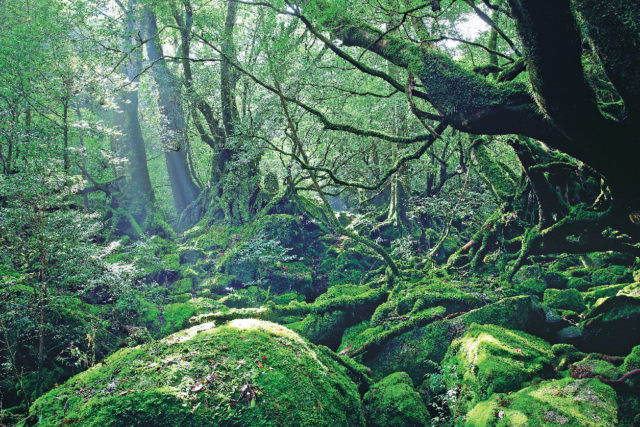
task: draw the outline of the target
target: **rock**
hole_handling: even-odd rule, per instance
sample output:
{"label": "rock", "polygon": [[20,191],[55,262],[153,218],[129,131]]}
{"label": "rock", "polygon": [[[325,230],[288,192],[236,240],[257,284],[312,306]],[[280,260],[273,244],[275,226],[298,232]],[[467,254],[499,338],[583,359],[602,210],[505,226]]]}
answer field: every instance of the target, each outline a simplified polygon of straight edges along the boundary
{"label": "rock", "polygon": [[618,380],[623,374],[620,368],[615,366],[610,362],[597,357],[588,356],[578,362],[574,363],[571,367],[574,376],[581,378],[591,378],[600,377],[612,380]]}
{"label": "rock", "polygon": [[583,292],[589,290],[593,285],[591,282],[581,277],[573,277],[567,281],[567,288],[572,289],[577,289],[578,291]]}
{"label": "rock", "polygon": [[[378,351],[366,353],[362,358],[362,363],[372,369],[374,377],[379,379],[394,372],[404,371],[409,374],[415,383],[421,382],[427,369],[427,361],[441,362],[451,341],[462,334],[466,328],[473,323],[490,323],[535,334],[545,334],[547,329],[543,307],[536,298],[527,296],[506,298],[496,303],[487,305],[469,312],[456,318],[437,321],[420,328],[415,329],[393,338],[383,344]],[[357,335],[348,339],[343,339],[340,349],[346,348],[352,339],[357,340]]]}
{"label": "rock", "polygon": [[562,274],[555,272],[547,272],[542,274],[541,278],[546,284],[548,288],[562,289],[566,287],[568,279]]}
{"label": "rock", "polygon": [[194,426],[243,425],[364,425],[364,418],[357,386],[349,377],[347,367],[319,348],[306,342],[291,330],[270,322],[242,319],[217,327],[212,323],[202,324],[177,333],[159,341],[118,351],[100,364],[78,375],[42,396],[32,405],[27,425],[38,422],[42,425],[171,425]]}
{"label": "rock", "polygon": [[628,283],[633,281],[633,277],[628,268],[620,265],[613,265],[611,266],[599,269],[593,272],[591,276],[591,280],[594,286],[609,285],[623,283]]}
{"label": "rock", "polygon": [[629,372],[636,369],[640,369],[640,345],[634,347],[630,353],[624,358],[623,368],[625,372]]}
{"label": "rock", "polygon": [[531,295],[537,295],[541,296],[547,287],[547,283],[539,278],[531,278],[519,283],[515,282],[513,286],[513,290],[518,294]]}
{"label": "rock", "polygon": [[498,394],[480,403],[467,414],[465,425],[482,427],[487,426],[506,426],[510,425],[527,426],[557,425],[576,426],[612,426],[617,424],[617,414],[616,393],[611,387],[595,379],[581,379],[563,378],[565,379],[548,381],[528,387],[510,395]]}
{"label": "rock", "polygon": [[589,351],[594,351],[614,355],[627,355],[635,345],[640,344],[640,297],[628,295],[617,295],[617,296],[600,299],[585,315],[585,319],[581,324],[585,340],[585,348]]}
{"label": "rock", "polygon": [[574,289],[547,289],[544,293],[543,301],[546,306],[556,309],[572,310],[579,313],[587,309],[582,296],[578,290]]}
{"label": "rock", "polygon": [[519,390],[523,385],[537,378],[550,378],[553,374],[553,355],[550,344],[539,338],[520,331],[516,331],[493,325],[484,325],[472,324],[463,336],[455,340],[449,348],[442,364],[448,389],[458,389],[458,397],[452,409],[456,415],[464,414],[481,401],[487,399],[492,393],[505,393]]}
{"label": "rock", "polygon": [[[386,294],[380,292],[378,298],[369,298],[347,310],[338,310],[321,313],[312,313],[307,315],[298,328],[299,333],[314,343],[325,345],[333,349],[338,348],[344,331],[349,327],[357,324],[370,317],[377,306],[386,298]],[[372,294],[372,289],[367,286],[347,285],[335,285],[315,300],[315,304],[330,303],[338,303],[346,297],[365,297]]]}
{"label": "rock", "polygon": [[411,378],[405,372],[399,372],[390,375],[372,386],[363,399],[363,405],[368,426],[377,427],[430,426],[430,415],[420,396],[415,390]]}
{"label": "rock", "polygon": [[582,330],[575,326],[569,326],[559,330],[556,334],[556,338],[558,342],[563,343],[578,344],[582,342],[583,338]]}

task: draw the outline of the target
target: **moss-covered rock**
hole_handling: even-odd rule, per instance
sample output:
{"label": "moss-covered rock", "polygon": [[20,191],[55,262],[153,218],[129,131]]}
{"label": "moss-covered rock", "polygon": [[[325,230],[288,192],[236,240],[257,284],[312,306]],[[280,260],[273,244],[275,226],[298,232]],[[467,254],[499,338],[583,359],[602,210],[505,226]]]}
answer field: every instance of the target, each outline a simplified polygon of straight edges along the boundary
{"label": "moss-covered rock", "polygon": [[579,379],[565,378],[565,379],[549,381],[528,387],[510,395],[498,394],[480,403],[467,414],[465,425],[481,427],[488,426],[553,426],[557,425],[574,426],[612,426],[617,424],[617,414],[616,393],[611,387],[595,379]]}
{"label": "moss-covered rock", "polygon": [[550,344],[541,339],[523,332],[511,330],[493,325],[484,325],[472,324],[463,336],[452,342],[442,365],[448,374],[445,379],[449,389],[459,389],[458,398],[454,407],[454,414],[464,414],[479,402],[488,398],[491,394],[516,391],[532,380],[540,378],[549,378],[553,373],[553,357]]}
{"label": "moss-covered rock", "polygon": [[617,265],[613,265],[608,267],[602,268],[597,270],[592,273],[591,278],[592,283],[596,286],[609,285],[623,283],[628,283],[634,280],[627,267]]}
{"label": "moss-covered rock", "polygon": [[307,266],[301,262],[288,262],[267,269],[263,274],[264,286],[270,288],[272,292],[279,293],[294,291],[298,292],[304,295],[310,295],[314,292],[313,285],[313,271]]}
{"label": "moss-covered rock", "polygon": [[[438,363],[442,361],[451,341],[463,333],[466,328],[473,323],[491,323],[501,326],[537,334],[544,332],[546,327],[544,309],[538,300],[534,297],[522,296],[502,300],[471,311],[455,318],[436,321],[425,326],[411,330],[388,340],[375,351],[368,352],[361,357],[362,363],[372,369],[374,378],[379,379],[394,372],[402,371],[408,373],[415,383],[421,382],[428,368],[429,360]],[[344,336],[339,350],[347,348],[351,345],[356,347],[361,336],[366,336],[378,326],[369,324],[370,329],[358,330]],[[394,327],[390,323],[388,327]]]}
{"label": "moss-covered rock", "polygon": [[610,362],[599,357],[595,357],[590,355],[570,366],[574,377],[581,378],[602,377],[611,380],[616,380],[622,376],[621,369]]}
{"label": "moss-covered rock", "polygon": [[566,287],[568,281],[567,277],[562,274],[557,272],[550,271],[542,274],[541,278],[547,285],[547,287],[552,288],[561,289]]}
{"label": "moss-covered rock", "polygon": [[585,339],[585,347],[591,351],[623,356],[629,353],[635,345],[640,344],[640,296],[619,295],[618,296],[599,299],[585,315],[585,320],[581,323]]}
{"label": "moss-covered rock", "polygon": [[567,288],[571,289],[575,289],[581,292],[583,292],[589,290],[589,288],[593,287],[593,284],[588,280],[584,278],[580,277],[573,277],[568,280],[567,284]]}
{"label": "moss-covered rock", "polygon": [[364,425],[364,419],[357,387],[347,374],[347,367],[325,352],[306,342],[290,330],[272,323],[247,319],[234,321],[218,328],[212,323],[199,325],[146,345],[120,350],[101,363],[41,397],[30,407],[30,416],[25,424],[59,425],[64,424],[93,426],[130,425],[181,425],[185,426],[226,425]]}
{"label": "moss-covered rock", "polygon": [[383,427],[430,426],[430,415],[420,396],[415,390],[411,379],[405,372],[399,372],[390,375],[373,385],[363,398],[363,405],[368,426]]}
{"label": "moss-covered rock", "polygon": [[544,297],[543,301],[546,306],[556,309],[570,310],[579,313],[587,309],[582,296],[578,290],[574,289],[547,289],[544,293]]}
{"label": "moss-covered rock", "polygon": [[513,289],[516,294],[532,295],[536,295],[541,296],[547,287],[547,283],[543,280],[538,278],[529,278],[522,282],[514,282]]}
{"label": "moss-covered rock", "polygon": [[594,287],[591,287],[587,292],[583,292],[583,299],[587,305],[592,305],[596,303],[599,299],[607,297],[612,297],[617,295],[620,290],[624,289],[627,285],[625,284],[617,284],[613,285],[606,285]]}
{"label": "moss-covered rock", "polygon": [[[384,293],[380,293],[378,298],[372,300],[368,299],[366,303],[359,304],[353,309],[329,311],[318,313],[312,313],[306,316],[297,329],[298,332],[314,343],[325,345],[331,348],[335,349],[339,346],[343,333],[347,328],[356,324],[370,317],[377,305],[383,301],[386,295]],[[316,299],[315,304],[336,303],[347,297],[355,297],[369,295],[372,291],[369,286],[347,285],[337,285],[332,287],[325,293]]]}
{"label": "moss-covered rock", "polygon": [[640,369],[640,345],[634,347],[630,353],[624,358],[623,368],[625,372],[629,372],[636,369]]}

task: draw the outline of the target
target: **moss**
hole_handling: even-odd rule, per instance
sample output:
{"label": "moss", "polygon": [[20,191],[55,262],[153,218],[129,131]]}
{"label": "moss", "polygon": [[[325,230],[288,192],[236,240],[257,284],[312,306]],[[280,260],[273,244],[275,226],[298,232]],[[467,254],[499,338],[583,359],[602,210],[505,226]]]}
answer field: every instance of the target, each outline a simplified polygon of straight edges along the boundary
{"label": "moss", "polygon": [[[174,240],[177,238],[177,234],[173,229],[166,221],[161,211],[155,209],[149,225],[146,230],[150,234],[159,236],[166,239]],[[145,221],[149,221],[148,217]]]}
{"label": "moss", "polygon": [[[542,305],[534,297],[520,296],[503,300],[471,311],[453,319],[444,319],[421,327],[415,328],[389,340],[379,348],[361,356],[362,363],[371,368],[376,380],[394,372],[403,371],[408,373],[416,383],[421,382],[430,361],[438,363],[442,361],[451,341],[464,332],[465,328],[473,323],[492,323],[502,326],[534,333],[542,333],[545,328],[544,323],[545,315]],[[384,331],[384,326],[369,324],[370,328],[344,335],[339,351],[351,346],[356,349],[361,342]]]}
{"label": "moss", "polygon": [[484,305],[485,300],[476,293],[459,290],[454,283],[436,279],[429,279],[425,281],[409,284],[403,289],[401,284],[395,288],[393,298],[377,308],[371,320],[375,323],[383,322],[386,318],[396,316],[408,316],[429,308],[439,306],[445,307],[448,313],[467,311]]}
{"label": "moss", "polygon": [[[369,317],[381,299],[375,299],[367,302],[364,301],[355,307],[338,310],[332,310],[308,314],[300,325],[298,331],[312,342],[325,345],[331,348],[336,349],[340,344],[343,332],[349,327],[357,324]],[[316,299],[314,304],[318,305],[332,303],[338,303],[348,297],[353,298],[363,297],[370,294],[371,290],[368,286],[348,285],[337,285],[332,287],[325,293]]]}
{"label": "moss", "polygon": [[267,267],[263,275],[264,284],[261,285],[264,287],[269,287],[273,293],[281,293],[295,291],[307,296],[314,292],[313,283],[313,271],[307,266],[301,262],[289,262]]}
{"label": "moss", "polygon": [[566,287],[568,279],[563,274],[556,272],[547,272],[542,274],[541,279],[546,283],[547,287],[561,289]]}
{"label": "moss", "polygon": [[588,291],[593,285],[590,281],[585,279],[581,277],[573,277],[568,280],[567,284],[567,288],[572,289],[576,289],[581,292]]}
{"label": "moss", "polygon": [[178,254],[180,262],[180,264],[194,264],[198,261],[206,258],[207,256],[203,250],[196,248],[187,247],[183,247],[178,250]]}
{"label": "moss", "polygon": [[576,347],[570,344],[562,343],[560,344],[556,344],[551,347],[552,352],[555,358],[555,364],[559,370],[567,369],[569,365],[578,361],[585,357],[585,353],[580,352]]}
{"label": "moss", "polygon": [[226,274],[221,274],[219,273],[214,276],[206,279],[201,283],[200,287],[203,288],[210,289],[212,293],[222,295],[228,293],[230,288],[238,281],[235,276]]}
{"label": "moss", "polygon": [[579,313],[587,309],[582,296],[578,290],[574,289],[547,289],[544,293],[543,303],[549,307],[556,309],[560,309],[571,310]]}
{"label": "moss", "polygon": [[363,404],[368,426],[392,427],[417,426],[430,426],[430,415],[420,396],[415,390],[411,379],[405,372],[399,372],[390,375],[373,385],[369,391],[364,395]]}
{"label": "moss", "polygon": [[38,421],[43,425],[226,425],[365,425],[357,385],[348,376],[346,367],[284,327],[272,323],[253,320],[237,320],[217,328],[211,323],[196,326],[156,342],[137,347],[120,350],[95,367],[71,379],[66,383],[41,397],[32,405],[26,426]]}
{"label": "moss", "polygon": [[623,365],[623,369],[627,372],[637,369],[640,369],[640,345],[634,347],[630,353],[625,357]]}
{"label": "moss", "polygon": [[545,382],[531,386],[510,395],[498,394],[480,403],[467,414],[465,426],[508,426],[512,425],[543,426],[557,425],[576,426],[611,426],[617,424],[617,414],[616,393],[612,388],[595,379],[578,379],[567,378]]}
{"label": "moss", "polygon": [[547,287],[547,283],[539,278],[530,278],[520,283],[516,282],[513,287],[514,291],[519,294],[532,295],[542,295]]}
{"label": "moss", "polygon": [[632,274],[629,272],[627,267],[615,265],[599,269],[593,272],[591,276],[592,282],[595,286],[610,285],[622,283],[630,283],[633,279]]}
{"label": "moss", "polygon": [[177,284],[174,290],[174,293],[179,294],[191,292],[193,292],[194,288],[193,287],[193,279],[191,278],[184,278],[177,282]]}
{"label": "moss", "polygon": [[451,345],[443,362],[444,369],[451,373],[444,378],[450,390],[459,388],[458,398],[454,407],[454,414],[459,415],[464,414],[479,402],[488,398],[492,393],[516,391],[529,382],[537,378],[549,378],[553,373],[553,357],[550,344],[541,339],[523,332],[511,330],[496,326],[472,324],[461,338],[455,340]]}
{"label": "moss", "polygon": [[166,255],[162,257],[161,263],[163,267],[164,268],[168,270],[179,271],[180,267],[180,259],[178,254],[171,253]]}
{"label": "moss", "polygon": [[627,285],[625,284],[617,284],[615,285],[606,285],[594,287],[591,288],[586,292],[582,294],[585,302],[589,305],[595,304],[599,299],[608,297],[612,297],[617,295],[619,291],[623,290]]}
{"label": "moss", "polygon": [[594,351],[616,355],[626,355],[636,345],[640,344],[640,296],[619,295],[613,297],[603,298],[597,301],[586,314],[582,324],[586,348]]}
{"label": "moss", "polygon": [[588,356],[573,365],[572,370],[580,373],[584,376],[591,377],[597,377],[595,376],[606,378],[612,380],[616,380],[622,376],[621,370],[610,362],[598,357]]}
{"label": "moss", "polygon": [[535,279],[539,278],[542,273],[541,267],[537,265],[527,265],[522,267],[514,274],[513,279],[513,283],[521,283],[529,279]]}

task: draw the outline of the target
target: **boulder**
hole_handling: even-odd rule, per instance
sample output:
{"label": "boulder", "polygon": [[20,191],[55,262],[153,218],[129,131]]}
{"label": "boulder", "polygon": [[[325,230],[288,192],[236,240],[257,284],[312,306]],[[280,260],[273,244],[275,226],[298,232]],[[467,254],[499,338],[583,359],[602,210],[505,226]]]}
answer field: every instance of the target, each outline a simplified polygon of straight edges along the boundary
{"label": "boulder", "polygon": [[452,343],[443,362],[443,368],[448,389],[458,391],[457,398],[452,408],[455,415],[465,414],[479,402],[488,398],[491,394],[517,391],[527,383],[535,379],[551,377],[554,373],[553,355],[550,344],[539,338],[526,333],[497,326],[472,324],[463,335]]}
{"label": "boulder", "polygon": [[464,425],[481,427],[490,426],[549,426],[553,425],[578,426],[590,426],[595,427],[617,425],[617,414],[616,393],[612,388],[596,379],[583,379],[563,378],[565,379],[548,381],[528,387],[509,395],[497,394],[478,404],[467,414]]}
{"label": "boulder", "polygon": [[368,426],[377,427],[430,426],[430,415],[420,396],[415,390],[411,378],[405,372],[398,372],[388,376],[372,386],[363,398],[363,405]]}
{"label": "boulder", "polygon": [[269,322],[241,318],[218,328],[212,323],[201,324],[151,343],[118,351],[96,366],[76,376],[39,398],[31,407],[25,425],[39,424],[44,425],[171,425],[194,426],[245,425],[364,425],[364,417],[357,385],[349,378],[347,366],[285,327]]}

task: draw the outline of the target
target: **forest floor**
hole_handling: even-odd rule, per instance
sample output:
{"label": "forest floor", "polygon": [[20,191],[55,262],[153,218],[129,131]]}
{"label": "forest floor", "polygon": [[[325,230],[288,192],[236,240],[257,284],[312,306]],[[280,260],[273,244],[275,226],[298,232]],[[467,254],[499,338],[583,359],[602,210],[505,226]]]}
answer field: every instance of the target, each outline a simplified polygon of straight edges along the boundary
{"label": "forest floor", "polygon": [[[567,255],[532,262],[520,269],[510,282],[502,280],[495,265],[472,271],[408,262],[400,265],[400,274],[393,277],[373,251],[352,239],[337,236],[302,211],[274,207],[245,228],[200,223],[176,238],[151,237],[143,243],[121,242],[109,262],[130,262],[139,269],[139,282],[150,286],[130,294],[132,323],[120,327],[121,349],[37,399],[21,425],[381,425],[640,425],[640,284],[631,258],[612,253],[592,254],[589,258]],[[109,304],[96,294],[92,305],[99,311]]]}

